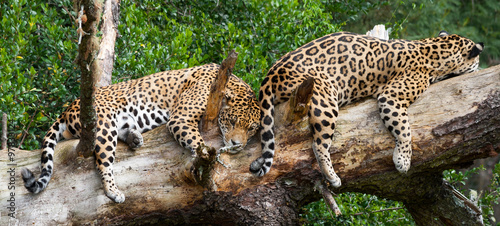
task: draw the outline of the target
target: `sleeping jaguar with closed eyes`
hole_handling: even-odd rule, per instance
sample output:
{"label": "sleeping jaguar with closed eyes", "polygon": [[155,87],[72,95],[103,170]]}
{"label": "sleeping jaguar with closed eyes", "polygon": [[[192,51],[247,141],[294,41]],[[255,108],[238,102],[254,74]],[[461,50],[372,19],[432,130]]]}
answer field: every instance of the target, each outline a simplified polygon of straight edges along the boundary
{"label": "sleeping jaguar with closed eyes", "polygon": [[[112,167],[115,160],[115,152],[118,139],[125,142],[134,149],[143,145],[142,133],[164,124],[179,144],[189,150],[195,155],[195,149],[204,143],[199,131],[198,126],[202,116],[205,111],[210,87],[218,72],[220,66],[213,63],[201,66],[185,69],[162,72],[150,75],[145,77],[100,88],[96,92],[95,96],[97,120],[97,138],[94,152],[96,165],[101,177],[105,193],[109,198],[118,203],[124,202],[125,196],[118,188],[115,182]],[[236,151],[241,150],[260,127],[260,110],[255,95],[250,86],[232,74],[226,86],[222,107],[219,113],[218,123],[222,133],[225,146],[230,148],[239,147]],[[42,144],[41,169],[41,175],[37,180],[31,171],[23,168],[22,173],[25,186],[31,193],[38,193],[45,189],[50,180],[53,173],[53,163],[54,149],[58,141],[63,138],[67,139],[80,137],[81,126],[79,121],[80,111],[80,102],[77,98],[59,117],[47,133]]]}
{"label": "sleeping jaguar with closed eyes", "polygon": [[393,154],[393,161],[398,171],[407,172],[410,167],[412,151],[410,125],[408,119],[407,108],[433,83],[450,77],[478,70],[479,56],[483,49],[483,43],[476,43],[464,37],[442,31],[437,37],[414,41],[404,40],[382,40],[377,38],[345,32],[330,34],[315,40],[285,55],[274,64],[263,81],[259,93],[259,99],[261,110],[261,131],[262,155],[250,165],[250,172],[261,177],[270,170],[275,153],[274,126],[274,106],[288,100],[293,90],[310,76],[314,79],[314,87],[308,111],[309,121],[312,127],[313,137],[312,148],[324,177],[335,187],[341,186],[341,180],[334,171],[329,152],[334,132],[339,107],[369,96],[377,98],[380,115],[385,125],[395,138],[396,142]]}

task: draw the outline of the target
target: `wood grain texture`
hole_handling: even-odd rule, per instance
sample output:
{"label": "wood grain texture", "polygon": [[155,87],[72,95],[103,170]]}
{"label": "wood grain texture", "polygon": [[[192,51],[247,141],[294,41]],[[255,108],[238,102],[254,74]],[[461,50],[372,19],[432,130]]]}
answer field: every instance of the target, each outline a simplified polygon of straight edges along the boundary
{"label": "wood grain texture", "polygon": [[[259,138],[254,138],[241,153],[234,155],[222,154],[221,159],[231,167],[226,168],[219,164],[214,167],[212,191],[206,190],[191,180],[188,169],[192,163],[189,151],[181,148],[163,126],[144,134],[144,146],[133,152],[123,144],[119,143],[114,170],[118,186],[127,198],[123,204],[115,204],[104,195],[99,176],[95,169],[92,158],[75,157],[74,150],[78,140],[60,142],[56,148],[54,175],[46,190],[36,195],[28,193],[23,187],[20,172],[22,167],[35,168],[40,165],[40,151],[15,150],[16,187],[15,192],[17,213],[15,219],[7,217],[2,213],[0,222],[26,224],[36,223],[45,224],[115,223],[124,224],[128,222],[186,224],[202,223],[207,224],[297,224],[300,209],[303,205],[321,199],[321,194],[313,186],[322,178],[311,147],[312,139],[307,116],[292,123],[286,121],[289,104],[285,103],[276,107],[276,140],[277,150],[274,164],[270,172],[261,178],[253,177],[249,171],[251,161],[261,155]],[[336,170],[344,184],[335,193],[351,191],[368,193],[404,202],[415,218],[429,213],[432,219],[431,207],[439,200],[448,205],[453,199],[438,200],[434,188],[446,195],[440,173],[445,169],[467,167],[473,160],[494,155],[500,151],[500,65],[477,72],[450,79],[433,85],[409,109],[413,138],[413,154],[411,170],[405,175],[397,172],[392,161],[392,150],[395,140],[385,128],[379,116],[375,100],[371,99],[342,108],[340,112],[334,142],[330,152]],[[7,152],[3,150],[0,154],[0,175],[1,185],[8,181]],[[444,222],[458,220],[449,214],[462,216],[459,210],[466,207],[455,206],[453,210],[436,217]],[[209,146],[220,147],[222,142],[218,134],[203,134]],[[5,202],[9,197],[7,186],[0,186],[0,201]],[[429,222],[416,220],[420,225]],[[430,210],[423,214],[422,208]]]}

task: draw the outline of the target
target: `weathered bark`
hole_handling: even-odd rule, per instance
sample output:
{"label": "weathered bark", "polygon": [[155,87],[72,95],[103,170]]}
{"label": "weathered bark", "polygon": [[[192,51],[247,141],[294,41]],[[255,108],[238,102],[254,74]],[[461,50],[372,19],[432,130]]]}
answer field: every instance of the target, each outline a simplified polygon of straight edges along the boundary
{"label": "weathered bark", "polygon": [[97,64],[101,65],[101,73],[98,77],[96,83],[98,87],[106,86],[112,84],[112,72],[114,64],[115,52],[115,43],[118,33],[117,28],[119,24],[120,0],[105,0],[104,5],[104,9],[102,17],[102,29],[101,27],[102,35],[101,40],[99,48],[99,52],[97,56]]}
{"label": "weathered bark", "polygon": [[[89,1],[85,0],[79,2],[80,7],[79,19],[83,26],[79,33],[83,35],[79,44],[79,48],[78,63],[81,71],[80,100],[80,111],[81,137],[82,142],[79,143],[77,149],[78,154],[87,157],[91,155],[95,145],[97,116],[96,118],[94,95],[96,87],[106,86],[111,84],[111,76],[114,60],[114,48],[117,32],[116,28],[118,22],[117,17],[119,13],[119,1],[115,0],[111,0]],[[97,33],[102,32],[102,36]]]}
{"label": "weathered bark", "polygon": [[205,114],[203,115],[203,119],[201,127],[201,132],[207,132],[211,128],[217,127],[217,117],[222,106],[222,100],[223,102],[225,88],[228,81],[235,65],[237,58],[238,54],[233,49],[228,55],[228,57],[222,61],[220,68],[216,77],[210,88],[210,93],[207,100],[208,102]]}
{"label": "weathered bark", "polygon": [[[312,141],[307,116],[292,123],[287,122],[285,111],[291,105],[284,103],[276,107],[276,140],[277,150],[273,167],[269,173],[261,178],[253,177],[248,170],[250,163],[261,154],[258,138],[252,140],[243,151],[235,155],[222,154],[221,158],[230,168],[216,164],[212,178],[214,191],[208,191],[190,180],[186,168],[192,164],[189,151],[181,148],[163,126],[144,134],[145,146],[133,152],[120,142],[114,167],[117,184],[127,197],[124,204],[115,204],[104,195],[101,183],[91,158],[66,159],[73,150],[77,140],[63,142],[57,145],[56,150],[54,175],[46,190],[37,195],[30,194],[22,187],[20,177],[16,176],[15,204],[17,209],[16,218],[11,220],[24,224],[39,223],[43,224],[90,223],[102,224],[153,223],[188,224],[298,224],[299,212],[302,205],[321,199],[321,194],[314,189],[322,177],[310,145]],[[331,155],[336,170],[344,184],[335,193],[351,191],[367,193],[403,202],[418,223],[423,225],[462,224],[472,225],[477,224],[475,214],[457,198],[443,181],[441,172],[445,169],[467,167],[475,159],[491,156],[500,150],[500,66],[450,79],[433,85],[409,109],[413,138],[413,151],[412,167],[406,175],[397,172],[392,161],[393,138],[385,128],[379,116],[375,100],[371,99],[341,109]],[[39,165],[40,153],[16,150],[16,174],[23,167],[33,168]],[[222,142],[218,134],[203,134],[209,146],[220,147]],[[2,183],[8,178],[4,162],[7,157],[3,151],[0,156],[2,162],[0,171]],[[0,186],[0,200],[8,200],[7,186]],[[2,223],[10,219],[2,214]]]}

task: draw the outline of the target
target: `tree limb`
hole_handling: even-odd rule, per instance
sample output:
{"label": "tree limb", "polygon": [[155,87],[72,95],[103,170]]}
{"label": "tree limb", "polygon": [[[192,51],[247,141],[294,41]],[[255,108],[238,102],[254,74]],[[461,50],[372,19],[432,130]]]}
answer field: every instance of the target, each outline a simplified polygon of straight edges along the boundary
{"label": "tree limb", "polygon": [[[123,144],[119,143],[114,170],[118,185],[127,197],[124,204],[115,204],[104,195],[101,183],[91,158],[70,158],[77,140],[62,142],[56,146],[54,175],[46,190],[36,195],[28,193],[22,186],[19,170],[23,167],[33,168],[40,165],[40,153],[16,150],[16,177],[15,204],[17,209],[15,221],[24,224],[36,222],[42,224],[89,223],[104,224],[108,223],[121,224],[134,221],[144,223],[197,224],[298,224],[300,210],[303,205],[321,199],[321,194],[314,190],[316,182],[323,179],[310,145],[312,141],[307,116],[293,123],[286,120],[285,110],[288,102],[276,107],[276,140],[277,150],[273,167],[270,172],[261,178],[253,177],[248,170],[251,161],[261,154],[258,138],[253,139],[241,153],[234,155],[222,154],[221,159],[230,165],[228,169],[216,163],[212,177],[214,191],[209,191],[192,181],[186,173],[192,164],[189,151],[181,148],[163,126],[142,135],[145,145],[134,152]],[[469,225],[478,224],[477,215],[460,201],[456,197],[443,181],[441,172],[446,169],[467,167],[476,159],[496,155],[500,150],[500,65],[471,74],[464,75],[434,84],[409,109],[412,132],[413,150],[412,167],[406,175],[397,172],[392,161],[394,139],[384,127],[373,99],[348,106],[340,110],[331,156],[336,170],[344,184],[334,193],[351,192],[362,192],[404,202],[417,224],[438,225],[462,222]],[[207,145],[217,148],[223,145],[218,134],[203,135]],[[8,180],[6,165],[7,153],[1,152],[0,179],[2,184]],[[0,186],[0,200],[8,200],[7,186]],[[2,214],[2,222],[10,220]]]}
{"label": "tree limb", "polygon": [[[95,145],[97,117],[95,111],[95,100],[94,98],[96,87],[106,86],[111,84],[111,78],[114,60],[114,50],[117,31],[116,29],[118,21],[114,18],[119,14],[119,0],[95,1],[82,0],[78,3],[82,6],[79,16],[78,21],[80,25],[84,25],[79,31],[82,42],[79,42],[79,54],[77,59],[81,72],[80,101],[80,109],[81,139],[85,142],[80,142],[77,148],[78,154],[86,157],[91,156]],[[97,35],[102,31],[102,36]],[[102,27],[98,26],[102,23]]]}
{"label": "tree limb", "polygon": [[203,116],[201,128],[201,132],[206,132],[211,128],[217,127],[217,117],[222,106],[222,102],[224,97],[224,92],[226,85],[229,80],[231,74],[236,62],[238,54],[233,49],[228,55],[228,57],[222,61],[220,68],[216,77],[210,88],[210,92],[207,101],[207,105],[205,114]]}
{"label": "tree limb", "polygon": [[2,113],[2,127],[1,142],[1,146],[0,150],[3,150],[7,148],[7,115],[6,113]]}
{"label": "tree limb", "polygon": [[100,87],[110,85],[112,82],[112,73],[115,55],[115,43],[118,33],[117,27],[119,22],[118,17],[119,19],[120,7],[119,9],[120,1],[118,0],[106,0],[104,3],[104,9],[102,17],[103,21],[101,30],[102,32],[101,42],[99,48],[99,52],[97,56],[97,63],[101,65],[102,72],[97,81],[97,86]]}

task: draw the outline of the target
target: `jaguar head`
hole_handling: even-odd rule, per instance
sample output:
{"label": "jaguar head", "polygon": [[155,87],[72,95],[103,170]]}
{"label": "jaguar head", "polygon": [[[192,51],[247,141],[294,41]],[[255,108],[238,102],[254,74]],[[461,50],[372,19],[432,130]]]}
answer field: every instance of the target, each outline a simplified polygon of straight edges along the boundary
{"label": "jaguar head", "polygon": [[227,147],[232,147],[236,146],[239,148],[229,149],[231,153],[236,153],[242,150],[246,145],[252,136],[253,137],[260,128],[260,109],[254,93],[248,85],[238,78],[232,76],[226,87],[221,109],[219,113],[218,124],[219,122],[219,127],[222,133],[224,145]]}
{"label": "jaguar head", "polygon": [[479,62],[479,56],[484,48],[484,44],[481,42],[476,43],[469,39],[455,34],[449,34],[445,31],[441,31],[437,38],[430,39],[429,46],[430,51],[429,52],[431,61],[437,61],[432,63],[436,64],[435,68],[438,73],[435,73],[431,79],[432,83],[463,74],[473,72],[478,70]]}

